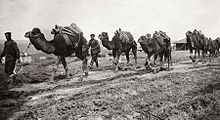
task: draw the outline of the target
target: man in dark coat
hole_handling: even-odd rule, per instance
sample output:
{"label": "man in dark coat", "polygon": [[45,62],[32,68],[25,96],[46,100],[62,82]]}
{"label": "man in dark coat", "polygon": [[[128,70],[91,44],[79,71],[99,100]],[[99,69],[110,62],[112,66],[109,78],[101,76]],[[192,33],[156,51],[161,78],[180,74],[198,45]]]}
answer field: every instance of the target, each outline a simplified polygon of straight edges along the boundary
{"label": "man in dark coat", "polygon": [[93,67],[93,63],[95,62],[97,67],[99,67],[98,60],[98,55],[100,52],[100,45],[98,41],[98,40],[95,39],[95,35],[93,34],[89,35],[91,36],[91,40],[89,42],[89,47],[91,47],[91,53],[92,59],[89,67],[92,68]]}
{"label": "man in dark coat", "polygon": [[7,32],[6,31],[5,36],[7,40],[4,44],[4,49],[0,57],[2,61],[2,57],[6,56],[4,57],[6,57],[5,60],[5,73],[7,73],[10,77],[14,75],[15,74],[17,74],[14,71],[17,60],[19,60],[20,56],[20,54],[19,50],[17,46],[17,43],[13,40],[12,40],[11,36],[11,32]]}

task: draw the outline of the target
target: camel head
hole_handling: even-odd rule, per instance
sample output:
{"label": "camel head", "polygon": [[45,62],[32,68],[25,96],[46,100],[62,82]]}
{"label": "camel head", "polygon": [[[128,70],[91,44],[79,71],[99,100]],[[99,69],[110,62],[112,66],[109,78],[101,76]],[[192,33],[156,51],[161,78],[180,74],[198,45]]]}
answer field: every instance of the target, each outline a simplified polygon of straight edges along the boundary
{"label": "camel head", "polygon": [[191,31],[187,31],[186,34],[186,36],[188,36],[192,34],[192,32]]}
{"label": "camel head", "polygon": [[142,43],[141,44],[145,42],[145,38],[143,37],[146,37],[142,35],[138,40],[138,43]]}
{"label": "camel head", "polygon": [[105,40],[109,40],[108,33],[106,32],[102,32],[98,37],[101,41]]}
{"label": "camel head", "polygon": [[33,44],[35,44],[36,41],[46,41],[46,38],[45,38],[43,33],[40,32],[42,31],[38,28],[33,28],[32,31],[26,32],[24,36],[27,38],[29,38],[30,42]]}
{"label": "camel head", "polygon": [[33,28],[32,31],[26,32],[24,36],[27,38],[31,39],[38,38],[38,37],[43,35],[40,30],[39,28]]}
{"label": "camel head", "polygon": [[138,43],[142,44],[146,44],[150,42],[151,42],[151,38],[147,39],[146,36],[142,35],[138,40]]}

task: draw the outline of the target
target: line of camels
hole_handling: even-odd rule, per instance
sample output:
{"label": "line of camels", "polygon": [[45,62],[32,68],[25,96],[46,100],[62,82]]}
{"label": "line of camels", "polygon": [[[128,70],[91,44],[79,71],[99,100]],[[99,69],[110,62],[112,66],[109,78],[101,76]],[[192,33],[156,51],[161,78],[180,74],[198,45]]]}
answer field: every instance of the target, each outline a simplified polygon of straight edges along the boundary
{"label": "line of camels", "polygon": [[[63,34],[58,28],[53,28],[51,33],[54,34],[54,39],[50,40],[46,40],[43,34],[39,28],[33,28],[32,31],[26,32],[25,35],[26,38],[29,38],[30,42],[36,49],[41,51],[47,54],[53,54],[57,56],[56,64],[54,65],[52,74],[49,81],[53,81],[56,72],[58,68],[59,63],[61,62],[65,70],[66,77],[69,77],[67,64],[65,58],[66,57],[71,56],[71,54],[75,53],[75,56],[82,61],[82,68],[80,78],[81,81],[83,78],[88,76],[88,69],[87,65],[88,57],[87,59],[88,53],[88,48],[87,41],[84,37],[82,33],[74,33],[74,35],[68,35],[68,40]],[[168,70],[171,59],[171,45],[170,38],[166,34],[166,33],[161,31],[155,32],[152,37],[148,33],[147,35],[143,35],[138,39],[138,43],[140,43],[142,49],[147,55],[145,65],[146,69],[152,69],[155,73],[156,69],[152,67],[152,66],[159,55],[160,67],[163,69],[164,61],[168,60]],[[118,71],[119,65],[119,59],[121,54],[124,52],[127,60],[126,66],[129,62],[129,53],[131,49],[134,56],[135,62],[132,69],[136,69],[137,61],[137,44],[133,37],[133,35],[129,32],[124,31],[123,34],[127,36],[127,39],[122,38],[121,35],[123,33],[116,31],[110,42],[108,32],[102,32],[98,37],[101,41],[102,45],[109,50],[112,50],[114,61],[114,67],[115,71]],[[209,50],[210,55],[216,55],[216,53],[219,53],[220,42],[220,38],[214,39],[216,40],[211,40],[204,36],[200,31],[194,30],[193,32],[189,31],[186,32],[186,36],[187,44],[189,48],[190,52],[190,58],[194,64],[196,60],[196,54],[200,55],[200,51],[202,51],[202,56],[205,57]],[[151,57],[154,57],[152,62]]]}

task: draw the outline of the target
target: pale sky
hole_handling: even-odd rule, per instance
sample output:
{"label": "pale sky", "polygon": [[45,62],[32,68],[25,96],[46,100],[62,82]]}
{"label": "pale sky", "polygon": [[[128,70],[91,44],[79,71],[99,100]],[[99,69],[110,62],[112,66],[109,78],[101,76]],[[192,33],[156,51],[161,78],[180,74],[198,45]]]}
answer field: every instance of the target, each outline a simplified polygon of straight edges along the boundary
{"label": "pale sky", "polygon": [[108,32],[111,39],[115,30],[120,27],[123,30],[131,32],[136,40],[142,35],[149,33],[152,33],[156,30],[161,30],[166,32],[168,36],[170,36],[173,41],[181,39],[185,37],[185,31],[190,30],[197,29],[202,31],[207,37],[211,37],[214,39],[218,36],[220,36],[220,0],[0,0],[0,39],[4,39],[4,33],[11,30],[14,40],[28,40],[24,37],[24,33],[31,30],[34,27],[39,27],[45,35],[47,39],[51,39],[54,37],[50,33],[50,31],[55,24],[66,26],[73,22],[77,24],[82,30],[88,41],[91,33],[96,33],[96,38],[103,31]]}

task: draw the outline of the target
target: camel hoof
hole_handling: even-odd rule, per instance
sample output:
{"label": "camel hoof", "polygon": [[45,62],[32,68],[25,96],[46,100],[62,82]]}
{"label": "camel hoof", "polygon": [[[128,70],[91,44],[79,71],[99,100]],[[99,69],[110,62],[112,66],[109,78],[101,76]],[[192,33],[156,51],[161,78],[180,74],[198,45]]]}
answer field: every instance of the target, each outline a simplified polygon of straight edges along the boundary
{"label": "camel hoof", "polygon": [[51,80],[46,83],[49,85],[55,83],[53,82],[55,81]]}
{"label": "camel hoof", "polygon": [[65,75],[67,79],[70,79],[71,78],[69,74]]}
{"label": "camel hoof", "polygon": [[83,77],[84,78],[82,75],[79,79],[79,81],[83,81]]}
{"label": "camel hoof", "polygon": [[84,77],[88,77],[89,75],[88,71],[87,73],[86,71]]}
{"label": "camel hoof", "polygon": [[54,77],[50,77],[52,78],[49,78],[49,81],[54,81]]}
{"label": "camel hoof", "polygon": [[137,66],[135,66],[131,69],[135,71],[137,70]]}
{"label": "camel hoof", "polygon": [[157,69],[153,69],[153,74],[156,74],[157,73]]}
{"label": "camel hoof", "polygon": [[117,68],[113,71],[116,73],[120,70]]}

